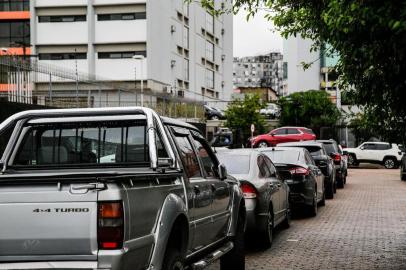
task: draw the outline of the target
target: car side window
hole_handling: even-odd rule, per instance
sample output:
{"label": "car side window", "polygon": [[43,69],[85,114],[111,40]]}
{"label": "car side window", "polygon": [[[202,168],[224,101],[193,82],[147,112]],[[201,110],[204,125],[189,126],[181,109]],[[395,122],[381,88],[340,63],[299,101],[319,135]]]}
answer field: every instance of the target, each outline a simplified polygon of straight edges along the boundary
{"label": "car side window", "polygon": [[389,144],[377,144],[376,146],[376,150],[387,150],[391,149],[391,145]]}
{"label": "car side window", "polygon": [[176,135],[175,138],[176,142],[178,146],[179,154],[183,164],[185,172],[188,178],[197,178],[202,177],[198,159],[194,151],[191,143],[188,138],[188,136],[184,136]]}
{"label": "car side window", "polygon": [[375,144],[369,144],[371,143],[367,144],[364,144],[364,150],[376,150]]}
{"label": "car side window", "polygon": [[217,167],[216,164],[218,163],[214,157],[214,155],[206,143],[201,139],[194,137],[193,136],[193,140],[197,151],[197,154],[201,161],[203,166],[203,173],[204,171],[206,177],[210,177],[214,178],[218,177]]}
{"label": "car side window", "polygon": [[269,178],[271,177],[271,173],[267,165],[263,156],[259,156],[257,160],[257,164],[259,169],[259,177],[262,178]]}
{"label": "car side window", "polygon": [[285,135],[286,133],[286,129],[279,129],[275,131],[271,134],[278,135]]}
{"label": "car side window", "polygon": [[270,171],[270,177],[277,178],[277,172],[275,167],[269,159],[270,158],[265,158],[265,162],[267,165]]}
{"label": "car side window", "polygon": [[311,157],[309,153],[306,152],[305,155],[306,163],[310,165],[316,165],[313,158]]}
{"label": "car side window", "polygon": [[297,129],[293,128],[288,128],[287,130],[287,134],[294,135],[300,134],[300,133]]}

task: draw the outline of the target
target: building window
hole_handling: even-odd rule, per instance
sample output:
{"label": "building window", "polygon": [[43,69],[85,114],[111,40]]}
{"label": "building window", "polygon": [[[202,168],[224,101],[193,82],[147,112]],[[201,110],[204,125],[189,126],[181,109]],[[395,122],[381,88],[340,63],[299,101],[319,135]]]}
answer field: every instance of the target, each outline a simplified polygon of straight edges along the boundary
{"label": "building window", "polygon": [[87,59],[87,53],[41,53],[38,55],[39,59],[40,60],[80,60]]}
{"label": "building window", "polygon": [[0,2],[0,11],[29,11],[29,0],[3,0],[1,1]]}
{"label": "building window", "polygon": [[7,47],[30,47],[30,30],[29,21],[8,21],[6,22],[0,22],[0,46]]}
{"label": "building window", "polygon": [[212,14],[206,13],[206,25],[205,30],[209,32],[210,33],[214,34],[214,16]]}
{"label": "building window", "polygon": [[129,59],[136,55],[144,55],[142,56],[146,57],[146,51],[129,51],[125,52],[99,52],[98,55],[98,59]]}
{"label": "building window", "polygon": [[184,59],[184,80],[188,81],[189,79],[189,61],[188,59]]}
{"label": "building window", "polygon": [[214,89],[214,71],[207,69],[206,70],[206,87],[209,88]]}
{"label": "building window", "polygon": [[189,48],[189,29],[185,26],[184,25],[183,32],[183,47],[185,48]]}
{"label": "building window", "polygon": [[39,16],[39,23],[45,23],[64,22],[82,22],[86,21],[86,15],[71,15],[67,16]]}
{"label": "building window", "polygon": [[206,41],[206,59],[211,61],[214,62],[214,44],[208,41]]}
{"label": "building window", "polygon": [[138,12],[136,13],[130,13],[112,14],[99,14],[98,17],[98,21],[106,21],[125,20],[141,20],[146,19],[146,12]]}

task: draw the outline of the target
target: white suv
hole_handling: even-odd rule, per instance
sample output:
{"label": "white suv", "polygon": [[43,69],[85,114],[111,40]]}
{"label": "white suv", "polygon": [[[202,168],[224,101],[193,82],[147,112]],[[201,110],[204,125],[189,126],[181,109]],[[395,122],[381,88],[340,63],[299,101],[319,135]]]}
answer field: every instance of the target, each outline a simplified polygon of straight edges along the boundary
{"label": "white suv", "polygon": [[382,142],[366,142],[355,148],[348,148],[344,150],[348,153],[348,165],[357,165],[360,163],[372,163],[381,164],[385,166],[385,168],[390,169],[397,168],[399,165],[402,158],[402,152],[399,148],[397,144],[393,144]]}

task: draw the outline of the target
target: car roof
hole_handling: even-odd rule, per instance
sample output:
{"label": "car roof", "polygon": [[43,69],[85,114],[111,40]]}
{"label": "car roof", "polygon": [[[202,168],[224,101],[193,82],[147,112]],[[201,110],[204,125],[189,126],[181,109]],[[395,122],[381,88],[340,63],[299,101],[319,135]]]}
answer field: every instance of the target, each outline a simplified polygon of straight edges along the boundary
{"label": "car roof", "polygon": [[190,124],[183,121],[171,118],[165,117],[161,117],[162,120],[164,124],[172,125],[175,126],[182,127],[195,130],[196,131],[200,132],[198,128]]}
{"label": "car roof", "polygon": [[279,151],[289,151],[302,152],[307,151],[303,148],[293,147],[270,147],[268,148],[258,148],[259,153],[260,152],[264,152]]}
{"label": "car roof", "polygon": [[244,148],[240,149],[225,149],[221,151],[220,151],[217,153],[222,155],[225,154],[230,155],[235,154],[240,155],[244,155],[261,154],[259,153],[261,152],[256,149],[247,148]]}
{"label": "car roof", "polygon": [[318,140],[315,142],[319,142],[324,144],[328,143],[332,144],[336,143],[334,144],[339,144],[334,140]]}
{"label": "car roof", "polygon": [[277,129],[290,128],[303,129],[307,129],[312,130],[310,128],[304,127],[290,126],[282,126],[284,127],[275,128]]}
{"label": "car roof", "polygon": [[376,144],[389,144],[391,143],[385,142],[365,142],[363,143]]}
{"label": "car roof", "polygon": [[297,146],[304,146],[302,147],[309,146],[316,146],[322,148],[323,148],[323,143],[315,141],[303,141],[301,142],[293,142],[283,143],[277,144],[278,147],[282,147]]}

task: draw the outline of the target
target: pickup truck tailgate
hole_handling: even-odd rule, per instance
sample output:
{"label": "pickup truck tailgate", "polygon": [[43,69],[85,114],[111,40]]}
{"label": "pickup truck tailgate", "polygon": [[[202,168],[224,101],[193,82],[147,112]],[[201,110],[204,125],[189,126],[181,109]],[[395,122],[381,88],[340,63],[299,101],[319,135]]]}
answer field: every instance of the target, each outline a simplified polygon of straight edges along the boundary
{"label": "pickup truck tailgate", "polygon": [[63,184],[53,183],[51,184],[11,185],[0,185],[0,261],[28,260],[30,261],[56,259],[72,260],[78,256],[85,260],[97,260],[97,190],[77,190],[73,187],[81,184]]}

